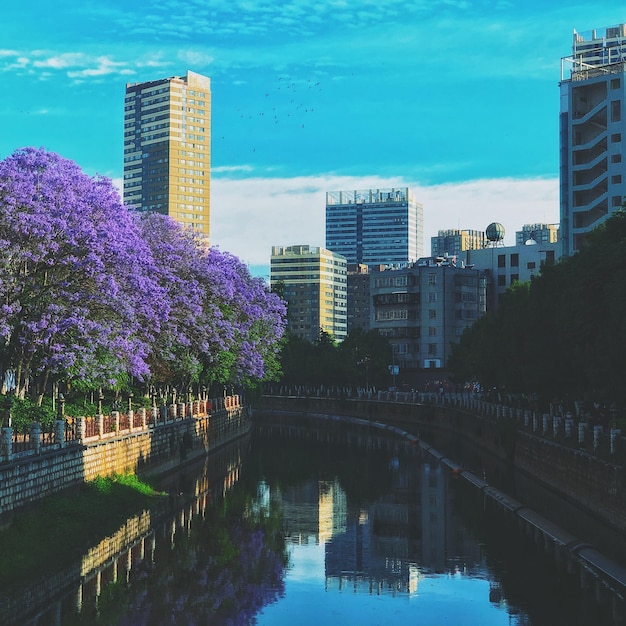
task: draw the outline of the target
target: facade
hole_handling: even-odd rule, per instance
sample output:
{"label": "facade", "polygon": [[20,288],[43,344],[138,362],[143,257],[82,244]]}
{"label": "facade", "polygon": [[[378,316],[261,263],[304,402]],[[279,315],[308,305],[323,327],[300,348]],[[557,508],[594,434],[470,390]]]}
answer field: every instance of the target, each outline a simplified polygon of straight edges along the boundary
{"label": "facade", "polygon": [[372,307],[371,327],[387,338],[393,347],[395,363],[401,368],[445,368],[451,351],[451,342],[457,342],[464,331],[486,312],[486,287],[483,272],[475,269],[456,265],[450,261],[444,261],[439,257],[421,258],[415,263],[401,269],[389,269],[371,272],[371,285]]}
{"label": "facade", "polygon": [[[560,86],[560,221],[564,255],[568,256],[577,251],[584,245],[587,234],[622,206],[626,192],[626,171],[622,155],[626,132],[626,112],[623,107],[626,100],[626,23],[584,34],[574,31],[572,56],[562,59],[562,72]],[[566,76],[567,67],[571,72]]]}
{"label": "facade", "polygon": [[455,256],[459,259],[465,259],[467,250],[483,249],[487,243],[485,232],[476,230],[463,230],[453,229],[451,230],[439,230],[437,237],[431,237],[431,256],[436,257]]}
{"label": "facade", "polygon": [[409,263],[415,261],[422,253],[423,231],[423,206],[415,201],[413,194],[409,188],[383,188],[351,191],[335,191],[326,193],[326,248],[344,256],[349,264],[380,265]]}
{"label": "facade", "polygon": [[191,227],[203,235],[208,243],[210,231],[210,135],[211,101],[210,78],[188,71],[185,76],[178,76],[142,83],[127,83],[124,110],[124,167],[123,200],[138,210],[166,214],[186,226]]}
{"label": "facade", "polygon": [[538,244],[556,243],[559,239],[559,224],[547,224],[539,223],[537,224],[527,224],[523,226],[521,231],[516,231],[516,245],[523,245],[529,242],[534,242]]}
{"label": "facade", "polygon": [[273,246],[270,262],[270,282],[272,287],[282,286],[284,299],[287,303],[287,329],[294,334],[312,342],[316,342],[321,331],[325,331],[339,341],[345,339],[347,332],[347,267],[345,258],[324,248],[301,245],[284,247]]}
{"label": "facade", "polygon": [[354,264],[347,267],[347,330],[348,334],[357,327],[367,332],[370,328],[370,309],[371,305],[370,288],[370,278],[368,266],[363,264]]}
{"label": "facade", "polygon": [[468,261],[475,268],[485,273],[487,280],[487,310],[494,310],[507,289],[516,282],[526,282],[538,275],[543,264],[550,265],[558,261],[562,257],[561,241],[546,243],[541,243],[530,240],[524,244],[513,246],[493,246],[487,249],[471,251]]}

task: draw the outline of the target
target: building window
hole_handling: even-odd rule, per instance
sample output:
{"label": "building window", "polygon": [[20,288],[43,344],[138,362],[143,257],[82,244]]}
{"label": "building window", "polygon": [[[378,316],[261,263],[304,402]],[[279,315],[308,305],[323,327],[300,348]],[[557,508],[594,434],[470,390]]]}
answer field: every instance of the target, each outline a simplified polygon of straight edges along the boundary
{"label": "building window", "polygon": [[429,327],[429,336],[431,336],[432,337],[437,335],[437,329],[438,328],[430,326],[432,327]]}
{"label": "building window", "polygon": [[429,319],[436,319],[437,317],[437,313],[436,309],[430,309],[429,312]]}
{"label": "building window", "polygon": [[428,346],[428,353],[430,356],[434,356],[437,355],[437,344],[435,343],[429,343]]}
{"label": "building window", "polygon": [[511,267],[518,267],[519,265],[519,254],[515,253],[513,254],[511,254],[510,261]]}
{"label": "building window", "polygon": [[617,143],[621,142],[621,133],[616,133],[611,135],[611,142],[613,143]]}
{"label": "building window", "polygon": [[547,251],[546,254],[546,265],[553,265],[555,261],[555,255],[554,251]]}
{"label": "building window", "polygon": [[527,265],[527,269],[531,270],[536,268],[536,263],[534,262],[528,262]]}
{"label": "building window", "polygon": [[620,184],[622,181],[622,176],[620,175],[613,175],[611,178],[611,183],[614,184]]}
{"label": "building window", "polygon": [[506,286],[506,276],[503,274],[499,275],[498,276],[498,282],[497,280],[498,286]]}
{"label": "building window", "polygon": [[613,207],[618,207],[622,206],[622,197],[620,196],[613,196],[611,202]]}
{"label": "building window", "polygon": [[518,281],[519,281],[519,274],[511,274],[510,279],[510,283],[512,284]]}
{"label": "building window", "polygon": [[611,157],[611,162],[614,163],[621,163],[622,161],[621,153],[617,154],[613,154]]}
{"label": "building window", "polygon": [[610,86],[611,90],[619,89],[621,85],[621,78],[611,79]]}
{"label": "building window", "polygon": [[428,284],[431,285],[436,285],[436,277],[437,279],[436,273],[430,272],[428,278]]}
{"label": "building window", "polygon": [[614,101],[611,101],[611,122],[617,122],[621,120],[621,103],[618,99]]}
{"label": "building window", "polygon": [[437,302],[437,293],[435,292],[431,292],[427,295],[429,295],[429,302],[432,303]]}
{"label": "building window", "polygon": [[498,268],[502,268],[506,267],[506,256],[502,254],[500,255],[498,255]]}

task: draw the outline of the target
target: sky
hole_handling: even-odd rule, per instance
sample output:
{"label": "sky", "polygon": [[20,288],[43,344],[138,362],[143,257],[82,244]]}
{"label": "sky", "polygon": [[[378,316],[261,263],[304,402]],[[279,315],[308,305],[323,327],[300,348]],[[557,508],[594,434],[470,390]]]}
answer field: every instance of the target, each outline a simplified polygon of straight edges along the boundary
{"label": "sky", "polygon": [[562,59],[571,53],[573,30],[583,33],[626,21],[626,10],[613,0],[327,0],[105,0],[58,0],[54,3],[32,0],[4,5],[0,25],[0,159],[25,146],[43,147],[77,163],[87,174],[108,176],[120,187],[122,178],[123,108],[125,84],[197,72],[212,78],[211,244],[242,258],[256,276],[267,274],[272,245],[324,245],[325,193],[329,191],[409,186],[424,209],[423,255],[430,255],[430,239],[440,228],[483,229],[494,220],[505,225],[505,243],[513,245],[516,231],[529,222],[559,222],[558,157],[559,85]]}

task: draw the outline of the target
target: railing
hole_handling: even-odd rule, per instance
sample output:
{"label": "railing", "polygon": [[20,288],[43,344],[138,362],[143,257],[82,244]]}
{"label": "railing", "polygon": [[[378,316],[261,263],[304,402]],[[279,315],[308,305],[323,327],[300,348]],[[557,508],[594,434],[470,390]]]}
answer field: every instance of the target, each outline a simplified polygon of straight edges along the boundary
{"label": "railing", "polygon": [[241,396],[236,395],[213,399],[192,400],[169,405],[154,406],[149,408],[140,408],[135,411],[131,409],[126,413],[113,412],[109,415],[103,415],[82,417],[67,417],[61,420],[57,420],[46,429],[37,422],[32,423],[28,431],[20,431],[10,428],[2,428],[0,432],[0,462],[5,462],[28,455],[39,454],[47,449],[63,448],[67,445],[87,443],[94,440],[126,434],[132,432],[146,430],[175,421],[205,417],[222,410],[233,410],[241,407]]}
{"label": "railing", "polygon": [[580,403],[575,403],[573,410],[568,410],[559,403],[552,403],[543,411],[529,407],[513,401],[508,404],[504,402],[493,402],[470,392],[458,393],[381,391],[368,391],[364,389],[283,387],[269,390],[269,395],[352,400],[363,400],[375,402],[394,402],[408,404],[418,404],[452,408],[456,408],[493,421],[508,420],[515,422],[517,429],[548,440],[604,458],[613,462],[623,458],[626,451],[626,438],[622,436],[621,429],[617,427],[616,412],[610,410],[602,417],[593,417],[586,412]]}

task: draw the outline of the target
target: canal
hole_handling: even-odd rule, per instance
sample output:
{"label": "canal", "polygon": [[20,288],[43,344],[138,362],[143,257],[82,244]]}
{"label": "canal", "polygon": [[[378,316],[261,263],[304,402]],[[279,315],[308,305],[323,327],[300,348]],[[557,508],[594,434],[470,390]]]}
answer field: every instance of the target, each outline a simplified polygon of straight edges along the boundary
{"label": "canal", "polygon": [[187,625],[213,624],[304,625],[335,624],[384,625],[392,623],[438,625],[608,626],[613,623],[603,609],[561,577],[527,539],[505,526],[497,515],[484,508],[478,493],[419,447],[397,438],[375,434],[354,444],[286,439],[261,430],[162,480],[171,497],[161,511],[139,514],[112,536],[86,547],[82,560],[6,596],[0,589],[2,624],[41,625]]}

